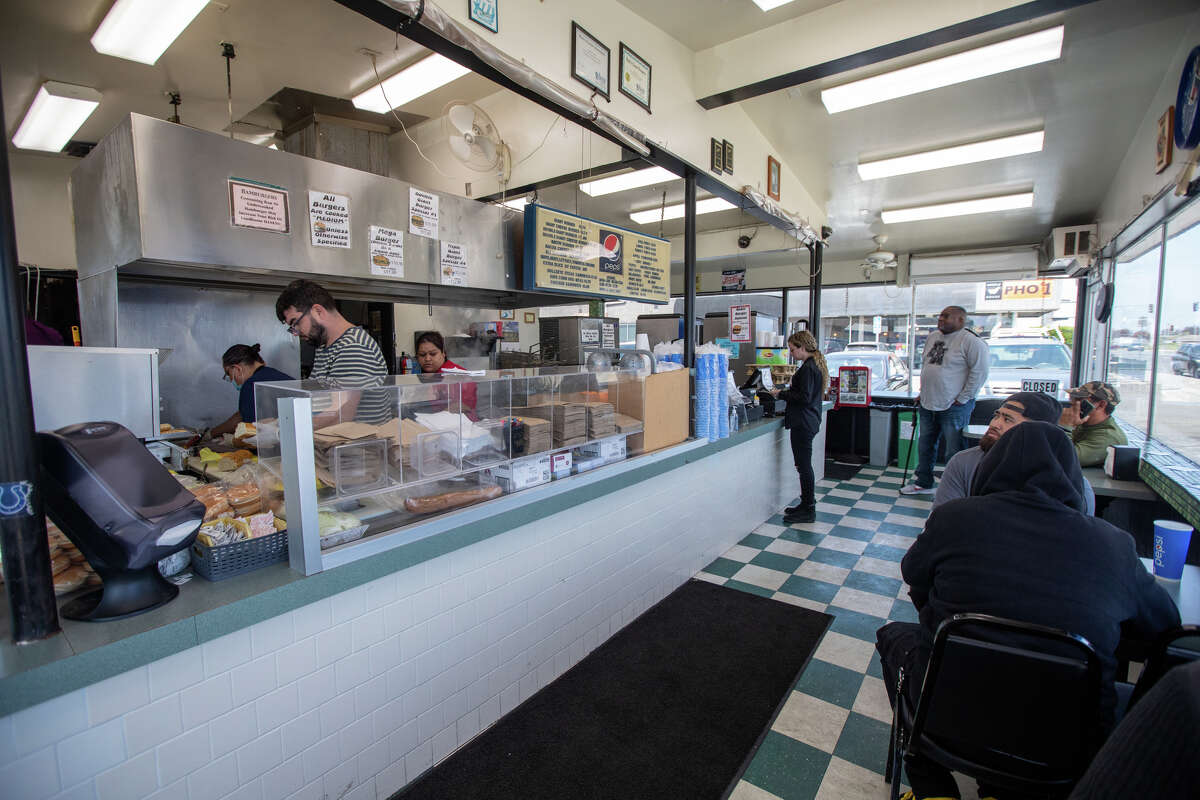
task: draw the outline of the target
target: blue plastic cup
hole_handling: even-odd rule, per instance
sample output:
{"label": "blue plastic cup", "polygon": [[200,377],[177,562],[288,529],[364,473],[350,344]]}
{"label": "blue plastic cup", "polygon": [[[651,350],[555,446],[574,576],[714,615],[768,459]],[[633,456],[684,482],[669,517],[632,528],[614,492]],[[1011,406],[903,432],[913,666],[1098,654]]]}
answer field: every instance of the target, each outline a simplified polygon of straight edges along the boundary
{"label": "blue plastic cup", "polygon": [[1181,580],[1193,528],[1187,523],[1157,519],[1153,524],[1154,529],[1153,540],[1153,572],[1158,577],[1169,580]]}

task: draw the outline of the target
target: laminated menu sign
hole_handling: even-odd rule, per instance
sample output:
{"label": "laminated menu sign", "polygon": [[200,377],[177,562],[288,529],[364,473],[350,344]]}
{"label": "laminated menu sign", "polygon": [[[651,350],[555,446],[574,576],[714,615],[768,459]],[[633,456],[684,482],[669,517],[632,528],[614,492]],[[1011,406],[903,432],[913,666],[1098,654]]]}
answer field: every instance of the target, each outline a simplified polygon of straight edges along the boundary
{"label": "laminated menu sign", "polygon": [[466,245],[444,241],[440,241],[440,262],[441,284],[446,285],[467,286],[468,268]]}
{"label": "laminated menu sign", "polygon": [[439,197],[434,194],[410,187],[409,233],[431,239],[437,239],[439,235]]}
{"label": "laminated menu sign", "polygon": [[669,241],[531,203],[524,211],[525,238],[524,287],[527,291],[548,291],[639,300],[654,303],[666,303],[669,299],[670,247]]}
{"label": "laminated menu sign", "polygon": [[311,245],[323,247],[351,248],[349,196],[309,190],[309,209]]}
{"label": "laminated menu sign", "polygon": [[731,342],[746,343],[751,342],[751,306],[748,304],[730,305],[729,316],[729,329]]}
{"label": "laminated menu sign", "polygon": [[389,277],[403,278],[404,272],[403,231],[372,225],[369,229],[368,241],[369,249],[369,268],[371,274]]}
{"label": "laminated menu sign", "polygon": [[288,206],[288,191],[281,187],[250,180],[230,177],[228,181],[230,204],[231,224],[236,227],[248,228],[286,234],[290,232],[290,220]]}

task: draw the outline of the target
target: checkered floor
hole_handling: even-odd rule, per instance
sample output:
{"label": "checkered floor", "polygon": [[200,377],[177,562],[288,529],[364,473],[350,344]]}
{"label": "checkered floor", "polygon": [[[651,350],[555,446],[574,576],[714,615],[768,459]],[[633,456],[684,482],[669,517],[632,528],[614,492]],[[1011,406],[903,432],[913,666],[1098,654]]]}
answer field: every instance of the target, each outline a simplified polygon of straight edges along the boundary
{"label": "checkered floor", "polygon": [[[830,614],[835,618],[732,796],[733,800],[848,800],[888,798],[888,788],[882,779],[887,753],[891,715],[874,646],[875,631],[889,620],[918,621],[901,577],[900,562],[930,513],[931,497],[900,496],[901,470],[866,467],[848,481],[820,481],[817,488],[818,510],[816,522],[786,526],[781,515],[774,516],[695,577]],[[975,798],[973,788],[963,784],[963,798]]]}

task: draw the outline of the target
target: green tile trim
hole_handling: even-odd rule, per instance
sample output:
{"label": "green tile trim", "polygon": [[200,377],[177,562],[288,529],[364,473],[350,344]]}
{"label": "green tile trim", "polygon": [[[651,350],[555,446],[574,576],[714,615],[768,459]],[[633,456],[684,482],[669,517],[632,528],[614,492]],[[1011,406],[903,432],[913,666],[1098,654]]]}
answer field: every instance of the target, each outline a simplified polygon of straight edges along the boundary
{"label": "green tile trim", "polygon": [[[18,648],[10,643],[0,644],[0,659],[9,675],[0,679],[0,718],[280,615],[587,502],[611,494],[763,436],[781,432],[781,419],[757,421],[730,438],[708,443],[541,500],[503,511],[308,577],[300,577],[282,565],[276,568],[280,584],[215,608],[75,654],[62,637]],[[54,648],[60,652],[40,657],[46,662],[22,669],[21,662],[37,662],[32,648]]]}
{"label": "green tile trim", "polygon": [[1195,493],[1185,488],[1169,477],[1149,461],[1143,459],[1139,465],[1139,477],[1194,527],[1200,527],[1200,500]]}

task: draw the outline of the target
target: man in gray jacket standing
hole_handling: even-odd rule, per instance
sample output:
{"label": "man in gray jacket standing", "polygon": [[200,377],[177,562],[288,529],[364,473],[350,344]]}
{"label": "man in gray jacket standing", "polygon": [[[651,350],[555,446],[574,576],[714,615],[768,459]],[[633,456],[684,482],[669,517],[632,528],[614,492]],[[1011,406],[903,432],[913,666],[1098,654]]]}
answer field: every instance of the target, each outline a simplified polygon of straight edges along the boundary
{"label": "man in gray jacket standing", "polygon": [[901,488],[900,493],[908,495],[933,494],[933,470],[940,440],[945,437],[947,460],[964,448],[962,432],[968,423],[975,404],[975,396],[987,379],[989,363],[988,348],[985,342],[965,328],[966,310],[959,306],[947,306],[938,317],[938,330],[928,337],[923,355],[918,411],[920,433],[918,445],[918,464],[914,474],[914,482]]}

